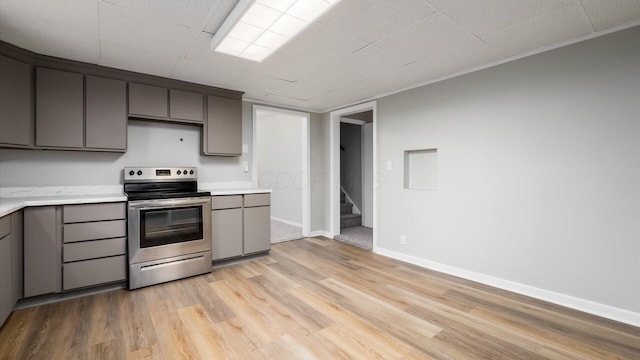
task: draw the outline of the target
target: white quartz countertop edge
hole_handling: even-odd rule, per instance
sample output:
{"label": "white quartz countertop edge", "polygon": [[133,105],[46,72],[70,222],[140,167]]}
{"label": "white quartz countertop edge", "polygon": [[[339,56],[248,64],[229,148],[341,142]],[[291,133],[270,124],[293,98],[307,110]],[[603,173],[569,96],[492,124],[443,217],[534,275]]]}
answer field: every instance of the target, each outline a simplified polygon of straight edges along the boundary
{"label": "white quartz countertop edge", "polygon": [[199,190],[205,191],[209,191],[212,196],[227,195],[238,195],[247,194],[266,193],[270,193],[273,191],[270,189],[248,188],[246,189],[211,189],[203,188]]}
{"label": "white quartz countertop edge", "polygon": [[67,195],[45,196],[10,197],[0,197],[0,217],[7,215],[29,206],[65,205],[74,204],[80,204],[127,201],[127,197],[122,193],[117,193],[115,194],[95,194]]}

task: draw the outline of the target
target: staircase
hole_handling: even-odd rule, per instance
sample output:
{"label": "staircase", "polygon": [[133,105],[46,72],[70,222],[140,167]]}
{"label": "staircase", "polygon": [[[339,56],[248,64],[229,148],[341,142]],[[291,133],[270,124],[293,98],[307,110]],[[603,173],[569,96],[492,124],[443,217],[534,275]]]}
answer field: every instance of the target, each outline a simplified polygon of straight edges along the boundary
{"label": "staircase", "polygon": [[341,213],[340,225],[341,229],[350,227],[361,226],[362,222],[361,215],[352,213],[353,204],[347,202],[346,197],[343,191],[341,191],[340,196],[340,215]]}

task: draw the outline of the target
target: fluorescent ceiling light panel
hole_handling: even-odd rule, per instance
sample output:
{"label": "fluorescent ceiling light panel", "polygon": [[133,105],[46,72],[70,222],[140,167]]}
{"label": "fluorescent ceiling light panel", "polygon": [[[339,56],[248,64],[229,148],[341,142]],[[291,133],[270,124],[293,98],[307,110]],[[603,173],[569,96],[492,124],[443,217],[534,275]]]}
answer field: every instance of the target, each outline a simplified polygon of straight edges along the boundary
{"label": "fluorescent ceiling light panel", "polygon": [[241,0],[211,40],[211,48],[219,52],[259,62],[263,60],[282,46],[341,0]]}

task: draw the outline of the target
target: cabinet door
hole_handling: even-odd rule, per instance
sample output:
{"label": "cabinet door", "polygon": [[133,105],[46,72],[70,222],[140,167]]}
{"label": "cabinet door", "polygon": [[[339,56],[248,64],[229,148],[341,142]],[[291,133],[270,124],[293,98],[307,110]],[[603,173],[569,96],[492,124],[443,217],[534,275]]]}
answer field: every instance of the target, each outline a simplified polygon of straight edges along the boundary
{"label": "cabinet door", "polygon": [[32,72],[31,65],[0,55],[0,144],[4,145],[25,146],[32,145],[33,130],[32,121],[33,117],[32,104]]}
{"label": "cabinet door", "polygon": [[11,216],[11,246],[12,256],[11,260],[12,268],[12,304],[14,304],[23,297],[23,210],[12,213]]}
{"label": "cabinet door", "polygon": [[216,210],[212,211],[212,259],[217,260],[241,256],[243,253],[243,215],[242,208]]}
{"label": "cabinet door", "polygon": [[244,208],[244,253],[248,254],[267,251],[270,251],[271,228],[270,223],[270,206],[263,206],[261,207]]}
{"label": "cabinet door", "polygon": [[86,105],[86,120],[85,118],[86,147],[97,149],[126,150],[127,144],[127,127],[126,82],[124,81],[90,76],[86,76],[86,83],[85,97]]}
{"label": "cabinet door", "polygon": [[129,114],[136,115],[166,118],[168,117],[168,93],[166,88],[133,83],[129,83]]}
{"label": "cabinet door", "polygon": [[204,111],[203,94],[177,90],[170,90],[169,101],[170,99],[170,117],[173,119],[188,120],[203,123]]}
{"label": "cabinet door", "polygon": [[204,153],[210,155],[216,155],[237,156],[241,155],[242,145],[242,104],[240,99],[230,99],[213,96],[208,96],[207,106],[207,119],[204,133],[205,137],[204,146]]}
{"label": "cabinet door", "polygon": [[84,115],[83,76],[79,74],[43,68],[37,68],[36,83],[36,145],[46,147],[83,148],[84,144]]}
{"label": "cabinet door", "polygon": [[61,264],[60,247],[61,215],[54,206],[28,208],[24,209],[24,296],[26,297],[59,292],[61,288]]}
{"label": "cabinet door", "polygon": [[0,325],[2,325],[13,309],[12,296],[12,291],[11,258],[11,234],[0,238]]}

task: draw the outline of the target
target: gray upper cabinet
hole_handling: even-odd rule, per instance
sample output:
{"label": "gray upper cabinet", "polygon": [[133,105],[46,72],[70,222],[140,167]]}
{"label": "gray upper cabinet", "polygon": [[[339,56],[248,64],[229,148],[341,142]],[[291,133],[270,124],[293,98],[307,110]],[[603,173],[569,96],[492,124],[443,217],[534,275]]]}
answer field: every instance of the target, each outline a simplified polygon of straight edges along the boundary
{"label": "gray upper cabinet", "polygon": [[242,103],[240,99],[232,99],[214,96],[207,96],[207,120],[205,124],[203,144],[203,154],[210,155],[239,156],[242,151]]}
{"label": "gray upper cabinet", "polygon": [[203,122],[204,114],[204,103],[202,94],[178,90],[170,90],[169,96],[170,104],[169,108],[170,110],[170,118],[175,119],[190,121],[201,123]]}
{"label": "gray upper cabinet", "polygon": [[84,144],[84,116],[83,75],[69,72],[38,67],[36,77],[36,146],[45,147],[82,148]]}
{"label": "gray upper cabinet", "polygon": [[33,101],[32,70],[31,65],[11,58],[0,55],[0,146],[17,147],[25,147],[33,145]]}
{"label": "gray upper cabinet", "polygon": [[86,112],[85,126],[86,148],[95,149],[118,150],[125,151],[127,146],[127,115],[126,82],[121,80],[117,80],[91,76],[86,76],[86,88],[85,92]]}
{"label": "gray upper cabinet", "polygon": [[168,118],[168,89],[161,87],[133,83],[129,83],[129,114],[133,116],[147,116],[161,118]]}

